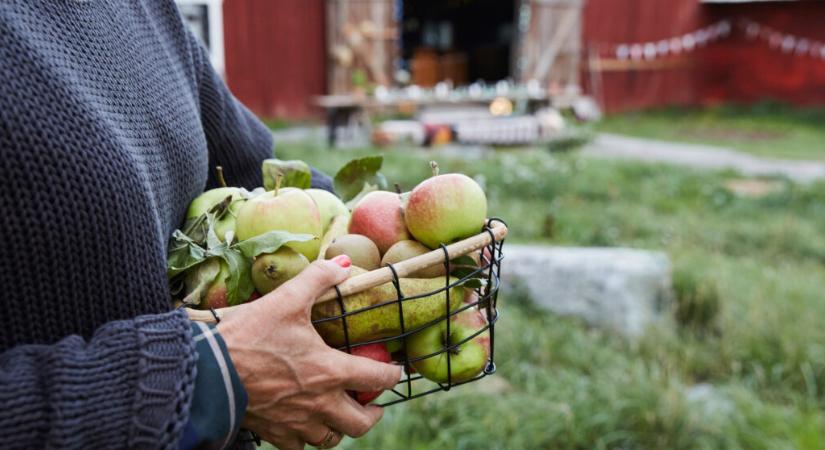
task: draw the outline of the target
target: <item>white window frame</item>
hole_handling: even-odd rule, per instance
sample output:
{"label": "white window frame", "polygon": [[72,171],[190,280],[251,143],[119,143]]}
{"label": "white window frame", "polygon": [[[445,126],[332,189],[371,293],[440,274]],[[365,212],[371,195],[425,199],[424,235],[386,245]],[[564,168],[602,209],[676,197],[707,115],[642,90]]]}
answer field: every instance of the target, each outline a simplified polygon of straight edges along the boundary
{"label": "white window frame", "polygon": [[210,59],[214,68],[221,76],[225,75],[224,31],[222,6],[223,8],[223,0],[176,0],[177,5],[187,5],[206,6],[207,10],[207,19],[209,22],[208,30],[209,34],[209,47]]}

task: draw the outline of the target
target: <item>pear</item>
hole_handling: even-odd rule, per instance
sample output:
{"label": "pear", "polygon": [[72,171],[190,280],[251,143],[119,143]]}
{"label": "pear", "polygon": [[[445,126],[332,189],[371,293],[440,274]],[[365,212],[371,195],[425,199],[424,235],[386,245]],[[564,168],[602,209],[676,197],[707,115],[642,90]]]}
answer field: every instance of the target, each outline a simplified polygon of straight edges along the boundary
{"label": "pear", "polygon": [[[344,309],[349,313],[363,308],[390,302],[385,305],[346,316],[347,327],[350,343],[359,343],[381,338],[395,336],[401,333],[400,315],[396,289],[391,282],[343,298]],[[402,302],[404,324],[407,331],[418,328],[445,316],[447,312],[445,282],[444,278],[423,279],[401,278],[399,281],[402,292],[407,299]],[[334,319],[314,324],[315,328],[329,345],[337,347],[345,345],[343,323],[341,319]],[[315,305],[311,315],[314,321],[341,315],[341,309],[336,299]],[[449,311],[453,311],[461,305],[464,297],[464,288],[459,286],[450,289]],[[442,289],[434,294],[412,299],[418,295],[422,295]],[[364,272],[353,266],[352,275]],[[452,278],[451,283],[459,280]]]}
{"label": "pear", "polygon": [[[385,253],[380,265],[395,264],[402,261],[430,252],[431,250],[419,242],[411,240],[404,240],[396,243]],[[420,278],[428,278],[443,277],[446,273],[446,269],[444,265],[440,263],[439,264],[419,270],[410,276]]]}
{"label": "pear", "polygon": [[446,174],[432,177],[418,184],[411,192],[405,204],[403,216],[408,230],[415,239],[432,249],[436,248],[441,244],[449,244],[458,240],[480,233],[486,219],[487,209],[487,199],[481,187],[472,179],[462,174]]}
{"label": "pear", "polygon": [[309,261],[303,255],[288,247],[282,247],[273,253],[259,255],[255,260],[252,266],[252,271],[251,275],[252,281],[258,293],[265,294],[274,290],[288,280],[296,276],[305,268],[309,265]]}
{"label": "pear", "polygon": [[337,216],[343,215],[349,217],[351,212],[342,201],[333,194],[325,190],[312,188],[304,190],[315,202],[318,208],[323,229],[326,232],[331,223],[332,219]]}
{"label": "pear", "polygon": [[356,234],[346,234],[335,239],[325,253],[325,259],[330,259],[343,254],[349,256],[353,265],[368,270],[373,270],[380,267],[381,260],[378,248],[370,239],[364,236]]}
{"label": "pear", "polygon": [[314,260],[318,256],[323,229],[318,208],[310,196],[302,190],[291,188],[284,188],[279,190],[264,193],[245,202],[238,212],[236,223],[236,233],[238,240],[242,241],[275,230],[280,230],[298,234],[311,234],[315,239],[303,242],[290,242],[285,245],[304,255],[309,260]]}
{"label": "pear", "polygon": [[218,218],[214,225],[214,230],[220,240],[224,242],[226,234],[230,231],[234,232],[236,225],[236,218],[239,210],[244,201],[239,188],[231,187],[223,187],[206,191],[192,201],[189,206],[186,217],[188,219],[194,219],[205,213],[212,207],[230,197],[231,198],[229,206],[222,216]]}

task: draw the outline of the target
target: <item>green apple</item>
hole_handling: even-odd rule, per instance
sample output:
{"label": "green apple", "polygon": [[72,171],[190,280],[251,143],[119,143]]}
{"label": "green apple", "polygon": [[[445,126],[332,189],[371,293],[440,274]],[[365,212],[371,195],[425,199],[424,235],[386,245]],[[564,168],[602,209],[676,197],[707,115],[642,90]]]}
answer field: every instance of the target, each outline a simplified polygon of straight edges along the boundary
{"label": "green apple", "polygon": [[449,351],[444,350],[468,338],[488,324],[480,310],[469,308],[455,315],[450,318],[450,336],[447,335],[447,321],[443,320],[408,337],[406,344],[407,355],[411,359],[419,358],[438,352],[442,352],[430,357],[412,362],[412,366],[427,379],[440,383],[448,383],[448,357],[449,363],[450,382],[457,383],[469,380],[477,375],[484,369],[488,362],[490,351],[489,332],[486,330],[459,346]]}
{"label": "green apple", "polygon": [[318,256],[323,229],[318,208],[312,198],[304,190],[287,188],[264,193],[245,202],[240,209],[236,221],[236,233],[238,240],[242,241],[272,231],[279,230],[297,234],[311,234],[315,239],[303,242],[290,242],[284,245],[300,253],[310,261],[315,260]]}
{"label": "green apple", "polygon": [[462,174],[446,174],[432,177],[418,184],[411,192],[406,202],[403,214],[407,228],[414,238],[431,249],[437,248],[441,243],[448,244],[471,236],[480,232],[486,219],[487,211],[487,199],[481,187],[472,179]]}
{"label": "green apple", "polygon": [[231,196],[231,202],[229,206],[222,216],[214,223],[214,230],[220,240],[224,241],[227,233],[230,231],[235,232],[237,214],[245,200],[241,195],[239,188],[231,187],[223,187],[206,191],[192,201],[189,206],[186,218],[193,219],[198,217],[205,213],[214,206]]}
{"label": "green apple", "polygon": [[320,213],[321,221],[324,231],[327,230],[333,218],[340,215],[350,217],[350,211],[342,201],[333,194],[325,190],[324,189],[305,189],[305,191],[315,202]]}

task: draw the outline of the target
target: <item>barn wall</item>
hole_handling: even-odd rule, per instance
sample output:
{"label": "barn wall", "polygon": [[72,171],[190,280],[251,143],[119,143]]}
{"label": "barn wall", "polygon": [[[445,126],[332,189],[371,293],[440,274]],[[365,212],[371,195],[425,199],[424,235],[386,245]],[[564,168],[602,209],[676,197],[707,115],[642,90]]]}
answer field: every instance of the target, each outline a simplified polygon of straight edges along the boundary
{"label": "barn wall", "polygon": [[[584,49],[601,57],[612,57],[611,47],[617,44],[655,41],[693,31],[706,24],[707,20],[698,0],[587,0],[584,9],[583,37]],[[697,103],[699,96],[696,74],[703,49],[685,56],[681,67],[671,68],[628,70],[616,70],[592,72],[586,70],[581,77],[585,90],[595,95],[607,112],[614,112],[677,104],[682,105]]]}
{"label": "barn wall", "polygon": [[[598,50],[597,45],[648,42],[677,36],[723,19],[730,19],[734,29],[729,37],[700,48],[683,58],[686,66],[657,69],[592,72],[585,68],[582,77],[585,90],[599,98],[607,113],[672,105],[695,105],[725,102],[751,102],[766,99],[772,99],[802,105],[825,104],[825,59],[790,55],[769,47],[764,41],[748,41],[737,24],[740,18],[747,18],[769,26],[778,31],[825,42],[825,2],[809,1],[730,4],[703,4],[696,0],[588,0],[585,6],[583,40],[585,49]],[[605,57],[607,46],[602,46],[601,56]]]}
{"label": "barn wall", "polygon": [[324,18],[324,0],[224,0],[224,22],[227,83],[234,94],[255,113],[263,117],[297,119],[310,117],[318,113],[310,104],[312,97],[324,93],[326,84]]}
{"label": "barn wall", "polygon": [[[825,105],[825,58],[789,54],[769,47],[764,41],[753,42],[746,39],[741,29],[729,38],[708,49],[702,84],[702,98],[704,103],[727,101],[749,102],[769,98],[804,105]],[[753,3],[742,5],[711,5],[706,7],[712,18],[746,18],[768,26],[780,32],[825,42],[825,2],[813,1],[774,3]]]}

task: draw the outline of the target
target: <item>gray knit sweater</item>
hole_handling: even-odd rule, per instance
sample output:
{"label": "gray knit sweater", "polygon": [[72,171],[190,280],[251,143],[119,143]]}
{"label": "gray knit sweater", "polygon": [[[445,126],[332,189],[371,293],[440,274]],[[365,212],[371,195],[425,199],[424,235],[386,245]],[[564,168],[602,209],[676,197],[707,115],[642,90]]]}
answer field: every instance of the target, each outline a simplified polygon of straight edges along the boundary
{"label": "gray knit sweater", "polygon": [[174,448],[188,415],[196,358],[185,313],[171,311],[165,269],[166,241],[183,219],[188,202],[213,182],[213,166],[223,166],[228,183],[252,188],[260,183],[260,161],[271,155],[271,135],[229,92],[211,68],[205,54],[184,26],[172,0],[1,0],[0,7],[0,243],[0,448]]}

